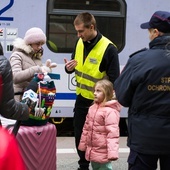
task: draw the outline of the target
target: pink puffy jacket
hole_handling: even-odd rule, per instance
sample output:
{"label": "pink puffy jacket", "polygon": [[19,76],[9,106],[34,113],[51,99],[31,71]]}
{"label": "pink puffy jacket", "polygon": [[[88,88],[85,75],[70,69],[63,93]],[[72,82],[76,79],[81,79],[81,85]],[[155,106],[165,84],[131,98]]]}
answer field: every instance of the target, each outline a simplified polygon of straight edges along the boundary
{"label": "pink puffy jacket", "polygon": [[106,163],[111,160],[115,160],[118,159],[119,141],[119,125],[120,115],[121,105],[115,100],[110,101],[106,102],[105,106],[101,106],[97,104],[93,104],[89,109],[84,126],[81,138],[79,145],[79,150],[84,151],[86,151],[86,158],[87,160],[101,163]]}

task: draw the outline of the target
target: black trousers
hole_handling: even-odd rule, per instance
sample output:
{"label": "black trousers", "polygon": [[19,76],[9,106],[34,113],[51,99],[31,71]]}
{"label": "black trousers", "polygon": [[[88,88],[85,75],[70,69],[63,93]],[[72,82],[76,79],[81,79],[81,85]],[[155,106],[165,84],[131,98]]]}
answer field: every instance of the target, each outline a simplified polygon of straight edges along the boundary
{"label": "black trousers", "polygon": [[78,165],[79,163],[80,168],[84,169],[88,169],[89,165],[90,162],[85,159],[85,152],[83,152],[79,150],[78,151],[78,147],[80,140],[81,136],[83,127],[86,119],[86,116],[88,112],[89,106],[91,106],[91,105],[93,101],[91,100],[85,99],[81,96],[78,96],[76,100],[74,111],[74,127],[75,143],[76,147],[79,158]]}
{"label": "black trousers", "polygon": [[170,154],[166,155],[153,155],[143,154],[136,152],[132,150],[130,150],[130,153],[128,159],[128,166],[129,164],[128,170],[156,170],[157,168],[158,161],[159,159],[160,169],[161,170],[170,170]]}

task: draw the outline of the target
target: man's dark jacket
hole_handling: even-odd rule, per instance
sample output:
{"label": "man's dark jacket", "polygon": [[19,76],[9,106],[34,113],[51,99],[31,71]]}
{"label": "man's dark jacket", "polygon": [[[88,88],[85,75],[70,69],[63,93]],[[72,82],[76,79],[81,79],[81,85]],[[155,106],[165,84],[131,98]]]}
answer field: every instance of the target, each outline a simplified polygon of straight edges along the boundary
{"label": "man's dark jacket", "polygon": [[164,35],[156,38],[150,42],[148,50],[142,50],[130,56],[130,57],[120,76],[115,82],[114,86],[116,93],[117,98],[120,103],[121,104],[126,107],[129,107],[128,116],[128,146],[133,150],[141,153],[148,154],[170,154],[170,35]]}

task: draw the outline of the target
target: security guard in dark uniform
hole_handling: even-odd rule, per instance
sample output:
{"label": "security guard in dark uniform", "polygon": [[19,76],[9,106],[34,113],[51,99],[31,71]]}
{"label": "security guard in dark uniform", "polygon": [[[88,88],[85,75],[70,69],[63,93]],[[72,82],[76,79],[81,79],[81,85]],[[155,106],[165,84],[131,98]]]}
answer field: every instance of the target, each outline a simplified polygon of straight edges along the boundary
{"label": "security guard in dark uniform", "polygon": [[148,29],[150,38],[149,49],[144,49],[131,55],[120,76],[115,82],[114,86],[117,99],[124,107],[129,107],[128,114],[128,142],[127,144],[130,148],[130,153],[128,158],[129,170],[156,170],[158,160],[160,161],[160,170],[170,170],[170,12],[162,11],[156,11],[152,16],[149,22],[140,25],[142,29]]}

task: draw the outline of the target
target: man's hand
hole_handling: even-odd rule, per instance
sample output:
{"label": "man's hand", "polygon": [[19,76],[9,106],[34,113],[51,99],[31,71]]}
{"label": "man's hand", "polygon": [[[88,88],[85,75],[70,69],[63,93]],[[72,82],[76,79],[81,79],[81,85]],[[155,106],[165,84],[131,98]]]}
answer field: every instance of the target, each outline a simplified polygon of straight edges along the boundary
{"label": "man's hand", "polygon": [[68,61],[67,59],[64,59],[65,65],[67,70],[69,71],[73,71],[77,65],[77,61],[73,59],[73,60]]}

